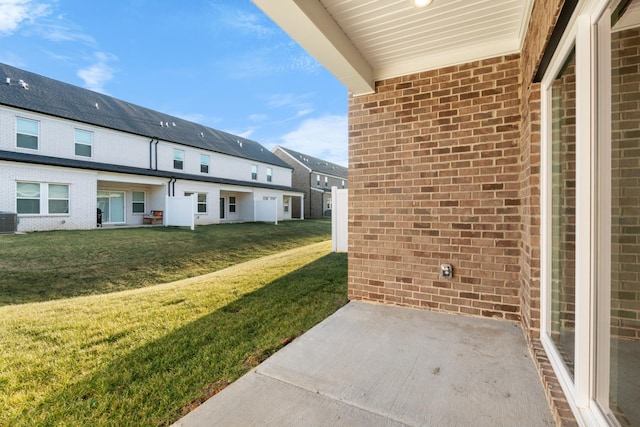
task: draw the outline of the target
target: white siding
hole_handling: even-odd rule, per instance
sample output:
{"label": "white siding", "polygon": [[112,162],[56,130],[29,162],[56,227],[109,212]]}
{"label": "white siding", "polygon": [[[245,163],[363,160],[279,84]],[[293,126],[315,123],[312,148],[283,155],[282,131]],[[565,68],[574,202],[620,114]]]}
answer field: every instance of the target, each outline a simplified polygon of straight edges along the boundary
{"label": "white siding", "polygon": [[[150,138],[143,137],[39,114],[25,113],[18,110],[1,107],[0,112],[0,150],[17,151],[61,158],[87,160],[103,163],[128,166],[148,169],[156,167],[155,157],[156,151],[156,143],[150,143]],[[291,186],[291,169],[222,154],[163,141],[157,144],[157,169],[165,171],[176,171],[173,166],[174,149],[179,149],[185,152],[184,168],[180,172],[195,175],[217,177],[249,182],[267,183],[266,172],[267,166],[273,169],[273,178],[269,184],[287,186]],[[16,116],[40,121],[39,150],[20,149],[16,148]],[[93,132],[92,158],[75,156],[75,128]],[[200,172],[200,154],[210,155],[209,174],[204,174]],[[251,168],[252,164],[257,164],[259,169],[258,180],[251,181]]]}
{"label": "white siding", "polygon": [[[224,221],[254,221],[254,200],[262,200],[264,196],[276,197],[279,209],[279,219],[290,218],[290,213],[286,215],[282,212],[284,192],[277,190],[259,189],[250,185],[254,183],[291,187],[292,169],[162,141],[157,144],[157,163],[156,158],[156,143],[147,138],[39,114],[25,112],[2,106],[0,110],[0,150],[13,151],[46,156],[149,169],[156,169],[200,176],[216,177],[246,182],[247,186],[227,186],[223,191],[219,184],[196,181],[179,180],[171,186],[172,194],[182,196],[186,192],[207,193],[207,213],[197,213],[195,220],[197,225],[221,223],[219,208],[219,197],[225,197],[228,210],[228,196],[236,196],[236,213],[226,212]],[[132,212],[132,191],[141,191],[145,192],[145,212],[164,209],[164,198],[169,194],[168,179],[164,178],[105,172],[95,172],[61,167],[30,165],[13,162],[0,162],[0,211],[16,212],[16,181],[69,184],[70,196],[70,213],[63,215],[20,215],[19,231],[96,228],[97,191],[120,191],[125,193],[125,222],[131,225],[142,224],[142,214]],[[40,123],[38,150],[20,149],[16,148],[16,116],[36,120]],[[75,156],[75,132],[76,128],[92,132],[92,157]],[[177,172],[173,167],[174,149],[184,150],[184,168]],[[200,168],[200,156],[204,154],[210,156],[209,173],[201,173]],[[251,180],[251,167],[258,164],[258,180]],[[267,183],[267,168],[272,168],[272,181]]]}
{"label": "white siding", "polygon": [[70,169],[32,165],[25,165],[7,162],[0,162],[0,191],[3,195],[0,199],[0,211],[16,212],[16,182],[21,181],[65,184],[69,184],[69,214],[35,215],[19,215],[18,231],[55,230],[83,229],[96,227],[96,198],[97,184],[96,173]]}

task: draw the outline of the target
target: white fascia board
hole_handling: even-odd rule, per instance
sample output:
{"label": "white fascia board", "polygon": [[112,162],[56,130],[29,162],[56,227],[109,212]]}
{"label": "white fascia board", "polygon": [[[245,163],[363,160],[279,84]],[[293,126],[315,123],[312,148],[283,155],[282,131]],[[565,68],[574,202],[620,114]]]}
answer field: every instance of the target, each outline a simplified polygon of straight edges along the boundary
{"label": "white fascia board", "polygon": [[375,92],[375,86],[372,68],[331,16],[318,0],[251,0],[259,8],[306,50],[350,90],[355,95],[361,95]]}

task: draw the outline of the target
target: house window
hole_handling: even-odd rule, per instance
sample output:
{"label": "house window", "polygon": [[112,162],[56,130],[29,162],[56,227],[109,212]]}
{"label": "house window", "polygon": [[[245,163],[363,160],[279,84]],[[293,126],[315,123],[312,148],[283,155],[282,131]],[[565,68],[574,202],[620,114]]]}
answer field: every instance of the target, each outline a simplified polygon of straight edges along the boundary
{"label": "house window", "polygon": [[290,198],[291,197],[284,197],[283,200],[283,211],[284,213],[288,213],[289,212]]}
{"label": "house window", "polygon": [[251,168],[251,179],[253,180],[257,180],[258,176],[258,166],[256,165],[252,165]]}
{"label": "house window", "polygon": [[53,184],[48,184],[48,214],[69,214],[69,185]]}
{"label": "house window", "polygon": [[39,130],[39,123],[38,121],[21,118],[17,118],[16,127],[17,131],[16,136],[17,134],[16,146],[19,148],[24,148],[38,150]]}
{"label": "house window", "polygon": [[40,214],[40,183],[17,182],[17,213],[22,214]]}
{"label": "house window", "polygon": [[236,211],[236,197],[234,196],[230,196],[229,199],[229,212],[231,213],[235,213]]}
{"label": "house window", "polygon": [[272,168],[268,167],[267,170],[267,182],[272,182]]}
{"label": "house window", "polygon": [[324,186],[327,187],[328,187],[328,177],[325,176],[324,179]]}
{"label": "house window", "polygon": [[132,212],[135,213],[144,213],[146,212],[145,201],[145,192],[136,191],[132,191]]}
{"label": "house window", "polygon": [[200,213],[206,213],[207,211],[207,194],[205,193],[198,193],[197,196],[197,212]]}
{"label": "house window", "polygon": [[201,155],[200,158],[200,167],[201,173],[205,173],[208,174],[209,172],[209,167],[210,157],[207,155]]}
{"label": "house window", "polygon": [[207,213],[207,194],[205,193],[201,193],[185,192],[184,195],[186,196],[190,196],[196,193],[197,213]]}
{"label": "house window", "polygon": [[331,210],[332,208],[332,199],[330,198],[328,198],[326,204],[326,208],[327,210]]}
{"label": "house window", "polygon": [[24,182],[18,182],[16,195],[17,201],[17,212],[20,214],[69,214],[69,186],[65,184],[47,184]]}
{"label": "house window", "polygon": [[76,129],[75,132],[75,156],[90,157],[92,156],[92,144],[93,134],[92,132]]}
{"label": "house window", "polygon": [[342,187],[344,190],[345,186],[345,182],[346,181],[342,180]]}
{"label": "house window", "polygon": [[320,175],[317,175],[316,178],[316,182],[317,186],[320,186]]}
{"label": "house window", "polygon": [[174,149],[174,159],[173,163],[174,165],[174,169],[182,170],[184,167],[184,150]]}

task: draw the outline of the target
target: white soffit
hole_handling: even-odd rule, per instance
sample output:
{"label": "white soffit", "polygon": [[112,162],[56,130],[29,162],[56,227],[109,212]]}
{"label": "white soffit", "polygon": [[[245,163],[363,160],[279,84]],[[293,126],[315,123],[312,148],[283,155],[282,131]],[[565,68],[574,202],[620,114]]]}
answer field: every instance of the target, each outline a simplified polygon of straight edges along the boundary
{"label": "white soffit", "polygon": [[251,0],[284,30],[340,80],[356,95],[373,92],[375,81],[466,62],[519,52],[522,46],[534,0],[434,0],[429,7],[422,9],[414,8],[408,0]]}

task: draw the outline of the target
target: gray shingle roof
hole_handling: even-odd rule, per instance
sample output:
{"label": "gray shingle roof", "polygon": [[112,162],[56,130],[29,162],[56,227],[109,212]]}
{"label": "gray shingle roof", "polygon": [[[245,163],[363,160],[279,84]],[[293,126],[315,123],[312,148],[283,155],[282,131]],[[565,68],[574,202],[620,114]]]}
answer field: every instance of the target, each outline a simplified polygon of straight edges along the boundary
{"label": "gray shingle roof", "polygon": [[[26,110],[129,133],[149,138],[156,138],[165,141],[248,159],[283,167],[290,168],[286,163],[256,141],[251,140],[192,122],[123,101],[107,95],[95,92],[0,63],[0,104]],[[20,82],[27,84],[28,91]]]}
{"label": "gray shingle roof", "polygon": [[286,148],[282,146],[276,147],[292,156],[298,162],[303,164],[316,173],[334,176],[346,179],[348,178],[348,168],[305,154]]}

